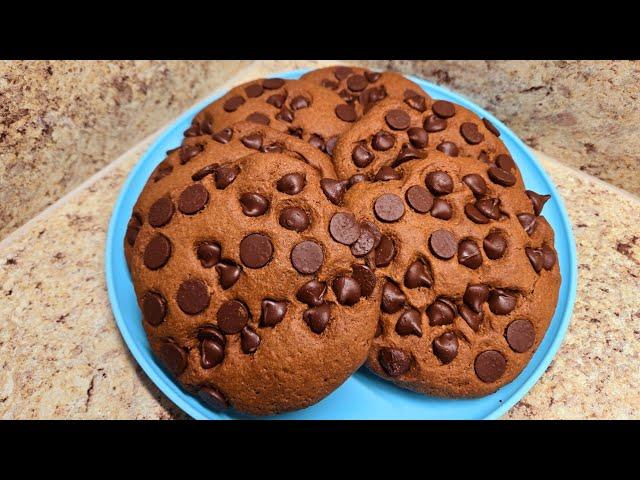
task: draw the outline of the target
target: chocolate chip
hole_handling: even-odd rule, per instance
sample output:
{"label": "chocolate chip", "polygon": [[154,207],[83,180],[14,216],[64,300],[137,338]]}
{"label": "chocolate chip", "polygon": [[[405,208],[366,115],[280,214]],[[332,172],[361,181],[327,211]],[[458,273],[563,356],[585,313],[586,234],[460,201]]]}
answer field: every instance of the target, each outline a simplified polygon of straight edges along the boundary
{"label": "chocolate chip", "polygon": [[209,198],[209,194],[206,188],[200,183],[194,183],[185,189],[180,195],[178,205],[179,210],[183,213],[189,215],[194,214],[203,209],[207,203]]}
{"label": "chocolate chip", "polygon": [[360,235],[360,228],[353,214],[345,212],[338,212],[332,216],[330,221],[329,230],[332,237],[336,242],[346,245],[350,245],[357,241]]}
{"label": "chocolate chip", "polygon": [[284,152],[285,148],[281,143],[277,142],[274,142],[268,145],[264,145],[260,148],[260,152],[263,153],[280,153]]}
{"label": "chocolate chip", "polygon": [[495,158],[495,162],[498,168],[511,173],[515,173],[517,169],[516,165],[511,156],[504,154],[500,154]]}
{"label": "chocolate chip", "polygon": [[182,282],[177,293],[177,302],[182,311],[188,314],[194,315],[202,312],[209,306],[210,298],[206,284],[201,279],[189,279]]}
{"label": "chocolate chip", "polygon": [[425,183],[428,189],[435,195],[445,195],[451,193],[453,190],[453,182],[451,178],[447,173],[440,171],[436,171],[430,173],[426,176]]}
{"label": "chocolate chip", "polygon": [[517,217],[521,225],[527,234],[530,235],[533,233],[536,227],[536,216],[526,213],[522,213],[517,215]]}
{"label": "chocolate chip", "polygon": [[183,132],[184,137],[194,137],[198,136],[202,134],[200,127],[196,122],[195,124],[193,124]]}
{"label": "chocolate chip", "polygon": [[382,195],[376,199],[374,206],[374,210],[377,218],[384,222],[394,222],[399,220],[404,214],[404,205],[400,197],[391,193]]}
{"label": "chocolate chip", "polygon": [[396,130],[403,130],[407,129],[410,125],[411,118],[407,113],[402,110],[398,109],[393,109],[386,113],[385,120],[387,124],[391,129]]}
{"label": "chocolate chip", "polygon": [[324,151],[325,147],[325,145],[324,141],[322,137],[316,134],[311,134],[308,140],[308,143],[314,147],[322,151]]}
{"label": "chocolate chip", "polygon": [[225,128],[220,131],[212,135],[212,139],[222,144],[227,144],[232,138],[233,130],[230,128]]}
{"label": "chocolate chip", "polygon": [[487,188],[486,183],[480,175],[476,174],[468,174],[463,177],[462,180],[469,188],[475,196],[479,197],[484,196],[487,192]]}
{"label": "chocolate chip", "polygon": [[475,373],[482,382],[489,383],[496,382],[504,373],[506,369],[506,359],[500,352],[493,350],[489,350],[481,353],[476,357],[474,364]]}
{"label": "chocolate chip", "polygon": [[227,112],[232,112],[236,111],[239,107],[245,103],[245,99],[241,96],[236,95],[226,100],[224,104],[223,105],[223,109]]}
{"label": "chocolate chip", "polygon": [[396,138],[394,135],[385,131],[379,131],[373,136],[372,141],[372,146],[375,150],[380,151],[385,151],[390,149],[394,146]]}
{"label": "chocolate chip", "polygon": [[202,133],[210,135],[213,134],[213,126],[212,119],[210,118],[206,118],[201,121],[200,126]]}
{"label": "chocolate chip", "polygon": [[353,174],[349,179],[348,184],[348,188],[352,188],[355,184],[367,181],[369,180],[367,176],[363,174]]}
{"label": "chocolate chip", "polygon": [[258,133],[254,133],[243,136],[240,140],[245,147],[252,149],[258,150],[262,147],[263,140],[262,136]]}
{"label": "chocolate chip", "polygon": [[242,268],[234,262],[229,260],[224,260],[217,264],[215,268],[219,276],[219,281],[221,286],[223,290],[230,288],[237,282],[240,277],[242,270]]}
{"label": "chocolate chip", "polygon": [[464,209],[467,217],[475,223],[480,224],[484,224],[489,223],[489,219],[473,204],[469,203],[470,204],[466,204]]}
{"label": "chocolate chip", "polygon": [[457,243],[453,234],[449,231],[440,229],[432,233],[429,239],[429,245],[432,252],[435,256],[441,259],[450,259],[456,254],[457,248]]}
{"label": "chocolate chip", "polygon": [[217,169],[220,165],[217,163],[213,163],[202,168],[196,172],[191,177],[193,181],[199,181],[209,175],[214,174]]}
{"label": "chocolate chip", "polygon": [[456,112],[454,104],[450,102],[443,100],[438,100],[433,103],[432,107],[432,111],[437,115],[442,118],[449,118],[454,116]]}
{"label": "chocolate chip", "polygon": [[368,149],[359,143],[353,150],[351,156],[354,164],[359,168],[363,168],[369,165],[373,160],[374,156]]}
{"label": "chocolate chip", "polygon": [[144,295],[142,305],[143,317],[146,322],[153,326],[158,326],[163,322],[167,312],[167,306],[166,301],[162,295],[154,292],[148,292]]}
{"label": "chocolate chip", "polygon": [[463,239],[458,246],[458,262],[468,268],[475,269],[479,268],[482,264],[482,256],[479,248],[475,241],[468,239]]}
{"label": "chocolate chip", "polygon": [[463,297],[463,300],[465,304],[472,308],[475,312],[480,313],[482,310],[482,304],[487,301],[489,294],[490,289],[487,285],[479,284],[473,285],[468,285]]}
{"label": "chocolate chip", "polygon": [[187,354],[184,349],[177,344],[174,339],[168,338],[162,341],[159,348],[159,356],[164,365],[175,375],[177,376],[184,372],[187,366],[188,360]]}
{"label": "chocolate chip", "polygon": [[169,163],[165,161],[160,163],[157,167],[157,168],[153,177],[154,182],[156,182],[167,176],[172,173],[173,169],[173,166]]}
{"label": "chocolate chip", "polygon": [[215,410],[220,411],[227,409],[229,406],[227,401],[223,395],[216,389],[211,387],[203,386],[198,392],[198,397],[207,404],[207,405]]}
{"label": "chocolate chip", "polygon": [[365,70],[364,75],[369,82],[373,83],[380,79],[381,75],[382,74],[378,72],[366,71]]}
{"label": "chocolate chip", "polygon": [[489,259],[495,260],[500,258],[503,256],[507,246],[507,242],[503,235],[497,232],[492,232],[486,237],[483,242],[483,246],[485,253]]}
{"label": "chocolate chip", "polygon": [[265,89],[273,90],[281,88],[284,84],[286,82],[282,79],[278,78],[268,78],[270,79],[265,79],[262,84]]}
{"label": "chocolate chip", "polygon": [[403,312],[396,323],[395,330],[397,334],[403,336],[414,335],[418,337],[422,337],[421,319],[421,315],[419,311],[413,308],[410,308]]}
{"label": "chocolate chip", "polygon": [[273,246],[268,236],[258,233],[246,235],[240,243],[240,258],[243,264],[250,268],[256,269],[264,267],[271,259],[273,254]]}
{"label": "chocolate chip", "polygon": [[447,128],[447,121],[435,115],[430,115],[423,121],[423,126],[426,131],[432,133],[443,131]]}
{"label": "chocolate chip", "polygon": [[249,313],[245,305],[241,301],[235,300],[231,300],[223,303],[217,312],[216,318],[218,327],[224,334],[229,335],[239,333],[245,326],[248,322],[249,318]]}
{"label": "chocolate chip", "polygon": [[534,211],[535,216],[539,216],[545,204],[551,197],[550,195],[541,195],[534,192],[530,190],[526,190],[526,193],[530,200],[532,204]]}
{"label": "chocolate chip", "polygon": [[330,137],[326,142],[325,146],[325,150],[328,155],[331,156],[333,155],[333,151],[337,142],[338,138],[337,136],[333,136],[335,137]]}
{"label": "chocolate chip", "polygon": [[334,69],[334,75],[336,79],[340,81],[346,78],[350,75],[354,73],[353,72],[352,68],[344,66],[339,66]]}
{"label": "chocolate chip", "polygon": [[335,112],[336,116],[340,119],[346,122],[353,122],[357,119],[357,115],[355,109],[353,105],[347,104],[341,104],[335,107]]}
{"label": "chocolate chip", "polygon": [[342,203],[344,195],[347,189],[348,183],[347,181],[341,181],[333,179],[328,178],[324,178],[320,180],[320,185],[324,194],[333,204],[338,205]]}
{"label": "chocolate chip", "polygon": [[260,216],[266,213],[270,205],[269,200],[265,197],[257,193],[245,193],[241,195],[239,200],[244,214],[251,217],[255,217]]}
{"label": "chocolate chip", "polygon": [[166,264],[171,255],[172,249],[171,244],[168,238],[161,234],[156,234],[150,241],[145,248],[143,258],[144,265],[151,270],[157,270]]}
{"label": "chocolate chip", "polygon": [[378,354],[378,361],[387,374],[392,377],[396,377],[405,373],[410,369],[411,359],[408,353],[398,349],[385,347],[386,348],[381,348]]}
{"label": "chocolate chip", "polygon": [[483,162],[485,163],[489,163],[489,159],[488,155],[485,151],[481,151],[478,156],[478,159]]}
{"label": "chocolate chip", "polygon": [[390,281],[387,280],[382,289],[381,306],[381,310],[386,313],[395,313],[401,309],[405,304],[406,300],[406,296],[399,287]]}
{"label": "chocolate chip", "polygon": [[[222,362],[224,358],[224,338],[222,334],[218,333],[219,337],[204,337],[201,339],[200,348],[200,363],[203,369],[209,369],[214,367]],[[218,341],[221,336],[223,341]]]}
{"label": "chocolate chip", "polygon": [[442,298],[437,298],[432,304],[428,306],[426,312],[429,319],[429,324],[432,326],[436,326],[445,325],[453,323],[456,313],[456,308],[449,300]]}
{"label": "chocolate chip", "polygon": [[374,181],[386,181],[397,180],[402,178],[402,173],[396,170],[390,166],[382,166],[377,172],[374,177]]}
{"label": "chocolate chip", "polygon": [[308,228],[310,220],[306,211],[298,207],[287,207],[280,212],[279,219],[279,224],[286,229],[301,232]]}
{"label": "chocolate chip", "polygon": [[395,159],[392,164],[393,167],[396,167],[408,161],[421,158],[425,158],[426,154],[415,149],[408,144],[403,144],[400,151]]}
{"label": "chocolate chip", "polygon": [[248,98],[254,98],[258,97],[263,94],[264,90],[262,86],[262,85],[255,83],[245,87],[245,92]]}
{"label": "chocolate chip", "polygon": [[241,348],[244,354],[251,354],[255,352],[260,344],[260,337],[251,327],[245,326],[241,332]]}
{"label": "chocolate chip", "polygon": [[351,90],[355,92],[359,92],[363,90],[367,87],[368,83],[367,79],[362,75],[351,75],[347,80],[347,87]]}
{"label": "chocolate chip", "polygon": [[466,142],[472,145],[476,145],[484,140],[484,136],[478,129],[477,125],[470,122],[466,122],[461,124],[460,128],[460,132]]}
{"label": "chocolate chip", "polygon": [[286,107],[283,107],[276,115],[276,119],[282,121],[289,123],[291,123],[294,119],[294,113]]}
{"label": "chocolate chip", "polygon": [[487,129],[488,130],[496,136],[498,137],[500,136],[500,132],[499,131],[487,118],[482,118],[483,123]]}
{"label": "chocolate chip", "polygon": [[388,235],[383,235],[378,246],[375,250],[374,260],[375,262],[375,266],[380,268],[388,266],[394,258],[396,254],[395,246],[393,241]]}
{"label": "chocolate chip", "polygon": [[337,302],[342,305],[350,306],[355,304],[359,301],[361,294],[360,284],[352,277],[342,275],[335,278],[332,283],[332,288],[335,294]]}
{"label": "chocolate chip", "polygon": [[297,138],[302,139],[303,135],[303,129],[299,127],[290,127],[287,132],[288,134]]}
{"label": "chocolate chip", "polygon": [[339,84],[336,82],[332,80],[326,79],[324,79],[321,81],[321,85],[326,88],[333,90],[335,90],[338,88]]}
{"label": "chocolate chip", "polygon": [[529,320],[523,319],[518,319],[510,323],[505,330],[505,337],[511,349],[518,353],[522,353],[528,351],[533,346],[535,339],[535,330],[533,325]]}
{"label": "chocolate chip", "polygon": [[174,205],[169,197],[161,197],[149,208],[148,220],[149,224],[154,227],[161,227],[167,224],[172,218],[174,211]]}
{"label": "chocolate chip", "polygon": [[475,206],[481,214],[489,218],[490,219],[497,220],[501,219],[500,200],[496,198],[484,198],[476,201]]}
{"label": "chocolate chip", "polygon": [[433,285],[433,277],[431,272],[427,265],[425,265],[421,260],[415,260],[408,268],[404,276],[404,286],[411,289],[422,287],[429,288]]}
{"label": "chocolate chip", "polygon": [[457,146],[453,143],[452,142],[444,141],[439,144],[436,148],[437,150],[442,152],[447,155],[453,157],[457,157],[459,154],[459,150]]}
{"label": "chocolate chip", "polygon": [[356,264],[352,266],[353,278],[359,283],[361,290],[361,296],[369,297],[373,292],[375,288],[376,283],[376,279],[374,274],[368,266]]}
{"label": "chocolate chip", "polygon": [[458,306],[458,310],[460,315],[463,319],[469,326],[473,330],[477,332],[478,331],[483,320],[483,312],[475,313],[471,308],[463,304]]}
{"label": "chocolate chip", "polygon": [[269,117],[259,112],[254,112],[252,113],[246,117],[246,121],[267,126],[271,123]]}
{"label": "chocolate chip", "polygon": [[321,246],[317,243],[313,241],[305,241],[298,244],[292,249],[290,258],[293,266],[300,274],[312,274],[319,270],[324,260],[324,257]]}
{"label": "chocolate chip", "polygon": [[283,320],[289,304],[285,301],[280,301],[269,299],[263,299],[261,306],[260,327],[273,327]]}
{"label": "chocolate chip", "polygon": [[454,360],[458,352],[458,340],[456,335],[452,332],[446,332],[433,340],[432,345],[434,354],[443,364],[447,364]]}
{"label": "chocolate chip", "polygon": [[279,94],[273,94],[267,98],[266,102],[271,105],[279,109],[283,106],[286,99],[285,95]]}
{"label": "chocolate chip", "polygon": [[422,128],[418,127],[412,127],[407,130],[409,140],[412,145],[417,148],[425,148],[428,144],[428,135],[427,131]]}
{"label": "chocolate chip", "polygon": [[350,92],[346,89],[342,89],[339,93],[339,95],[346,103],[351,104],[355,102],[358,98],[358,95],[354,94]]}
{"label": "chocolate chip", "polygon": [[203,151],[203,145],[185,145],[180,148],[180,163],[185,164]]}
{"label": "chocolate chip", "polygon": [[292,99],[290,105],[293,110],[298,110],[302,109],[307,108],[311,105],[311,103],[306,97],[299,95],[301,96],[297,96]]}
{"label": "chocolate chip", "polygon": [[506,315],[512,311],[516,306],[517,301],[516,296],[502,289],[495,289],[490,292],[488,300],[489,308],[494,314],[501,315]]}
{"label": "chocolate chip", "polygon": [[313,279],[301,286],[296,293],[296,298],[297,300],[310,306],[318,306],[322,304],[324,300],[324,296],[327,287],[325,282],[321,282],[315,279]]}
{"label": "chocolate chip", "polygon": [[214,242],[204,242],[199,245],[197,249],[197,257],[200,261],[201,265],[206,268],[210,268],[217,264],[220,260],[221,253],[221,249],[220,245]]}
{"label": "chocolate chip", "polygon": [[516,181],[516,177],[512,174],[506,171],[496,167],[490,167],[488,170],[488,175],[491,180],[495,183],[504,186],[511,186],[515,185]]}
{"label": "chocolate chip", "polygon": [[543,266],[543,255],[541,249],[537,249],[526,247],[525,252],[530,262],[536,273],[538,273],[542,270]]}
{"label": "chocolate chip", "polygon": [[407,105],[417,111],[423,113],[426,109],[426,100],[424,96],[420,95],[410,96],[405,98],[404,101]]}
{"label": "chocolate chip", "polygon": [[447,201],[440,198],[435,198],[434,201],[433,206],[430,213],[433,217],[438,219],[447,220],[451,219],[453,215],[453,211],[451,205]]}
{"label": "chocolate chip", "polygon": [[320,334],[326,329],[331,317],[331,311],[330,304],[325,303],[316,307],[312,307],[306,310],[303,315],[303,319],[307,324],[313,333]]}
{"label": "chocolate chip", "polygon": [[280,178],[277,182],[276,185],[277,190],[283,193],[290,195],[294,195],[300,193],[306,185],[306,178],[304,174],[298,173],[289,173]]}
{"label": "chocolate chip", "polygon": [[551,270],[556,262],[556,254],[553,248],[545,244],[542,248],[543,260],[543,267],[547,270]]}
{"label": "chocolate chip", "polygon": [[419,213],[427,213],[432,209],[434,199],[431,193],[425,188],[421,186],[416,185],[412,186],[406,191],[405,196],[407,202],[412,209]]}
{"label": "chocolate chip", "polygon": [[214,177],[215,181],[216,189],[223,190],[235,180],[237,176],[240,172],[240,167],[237,165],[226,164],[228,165],[222,165],[216,169]]}
{"label": "chocolate chip", "polygon": [[356,242],[351,245],[351,252],[354,256],[359,257],[365,256],[378,246],[381,240],[381,233],[375,224],[366,220],[361,222],[360,223],[360,234]]}

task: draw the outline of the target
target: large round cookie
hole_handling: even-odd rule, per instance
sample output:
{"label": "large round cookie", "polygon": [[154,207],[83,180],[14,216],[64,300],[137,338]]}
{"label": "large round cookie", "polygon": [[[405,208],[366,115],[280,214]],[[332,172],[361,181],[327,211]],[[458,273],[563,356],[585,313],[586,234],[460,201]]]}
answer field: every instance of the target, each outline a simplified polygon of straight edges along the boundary
{"label": "large round cookie", "polygon": [[359,221],[371,223],[388,242],[382,249],[383,242],[367,256],[381,289],[379,329],[368,358],[368,367],[379,375],[409,389],[436,396],[477,396],[490,393],[514,379],[528,362],[544,335],[554,311],[558,295],[560,275],[553,246],[553,231],[540,212],[548,197],[525,191],[520,177],[509,173],[515,184],[507,186],[492,180],[490,166],[476,159],[452,156],[435,151],[429,153],[428,161],[413,160],[396,168],[396,180],[356,183],[344,196],[344,206],[357,213]]}
{"label": "large round cookie", "polygon": [[[330,230],[340,239],[349,234],[348,225],[330,223],[338,209],[323,193],[321,170],[300,159],[288,149],[273,152],[248,149],[243,157],[229,161],[214,140],[206,140],[202,151],[180,164],[181,149],[170,154],[171,173],[147,184],[134,208],[137,224],[124,241],[134,286],[144,318],[143,323],[153,352],[182,385],[216,408],[230,407],[252,414],[268,414],[306,407],[328,395],[364,362],[376,328],[377,308],[371,275],[352,255],[349,248],[331,238]],[[318,157],[325,155],[294,138],[294,152],[310,148]],[[276,134],[263,130],[265,138]]]}
{"label": "large round cookie", "polygon": [[[339,138],[333,153],[334,165],[339,176],[346,179],[358,174],[372,177],[384,166],[396,166],[413,159],[427,159],[430,151],[440,151],[452,157],[469,157],[489,163],[496,163],[501,159],[500,155],[508,155],[508,151],[499,138],[499,132],[488,120],[484,120],[462,106],[444,100],[434,101],[427,97],[422,97],[420,102],[407,102],[392,98],[382,100]],[[420,97],[411,97],[415,100]]]}
{"label": "large round cookie", "polygon": [[337,65],[318,69],[309,72],[302,76],[302,79],[310,81],[335,92],[346,102],[354,105],[359,113],[365,113],[378,102],[386,98],[393,98],[419,104],[424,101],[420,97],[431,99],[418,85],[399,74],[394,72],[374,72],[360,67],[342,66]]}
{"label": "large round cookie", "polygon": [[245,120],[269,126],[274,129],[305,140],[323,151],[330,153],[338,136],[358,119],[360,115],[352,105],[346,103],[338,94],[306,80],[287,80],[272,78],[252,81],[231,89],[227,94],[207,106],[194,117],[191,127],[184,132],[185,137],[215,134],[235,123]]}

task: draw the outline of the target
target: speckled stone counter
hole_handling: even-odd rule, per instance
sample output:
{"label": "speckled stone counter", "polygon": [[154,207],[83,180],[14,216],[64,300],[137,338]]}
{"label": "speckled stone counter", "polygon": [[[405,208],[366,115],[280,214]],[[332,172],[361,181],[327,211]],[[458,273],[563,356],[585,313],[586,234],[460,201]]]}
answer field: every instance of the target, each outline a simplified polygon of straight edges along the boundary
{"label": "speckled stone counter", "polygon": [[[185,418],[184,414],[155,388],[130,355],[118,331],[110,309],[103,272],[103,254],[107,227],[112,208],[125,177],[153,139],[149,138],[119,158],[86,183],[0,243],[0,418]],[[567,206],[574,228],[580,264],[577,302],[568,334],[557,356],[536,386],[507,414],[505,418],[640,418],[640,299],[640,199],[541,154],[540,161],[556,184]],[[247,79],[282,69],[282,64],[262,63],[242,73]]]}

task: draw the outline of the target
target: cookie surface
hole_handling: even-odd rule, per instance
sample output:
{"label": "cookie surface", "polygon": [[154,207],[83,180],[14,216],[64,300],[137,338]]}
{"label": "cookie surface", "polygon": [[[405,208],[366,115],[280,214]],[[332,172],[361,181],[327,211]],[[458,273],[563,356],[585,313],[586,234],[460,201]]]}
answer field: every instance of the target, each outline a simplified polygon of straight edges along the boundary
{"label": "cookie surface", "polygon": [[357,174],[373,177],[384,166],[396,166],[410,160],[421,159],[428,161],[429,152],[438,151],[452,157],[469,157],[493,164],[497,162],[502,154],[508,155],[508,151],[499,138],[499,133],[494,126],[463,107],[446,101],[434,101],[427,97],[423,98],[424,110],[415,108],[403,101],[391,98],[383,100],[372,107],[368,113],[341,136],[333,152],[334,164],[339,177],[349,178]]}
{"label": "cookie surface", "polygon": [[336,93],[346,102],[354,105],[359,114],[366,113],[378,102],[386,98],[392,98],[401,100],[410,99],[414,97],[424,97],[406,101],[420,105],[430,97],[415,83],[395,72],[374,72],[363,68],[337,65],[311,71],[302,76],[302,79],[310,81]]}
{"label": "cookie surface", "polygon": [[380,325],[366,364],[377,374],[403,387],[436,396],[477,396],[490,393],[514,379],[527,363],[542,339],[555,309],[560,281],[560,276],[553,245],[553,231],[540,212],[548,197],[526,194],[520,176],[512,187],[493,182],[487,164],[475,159],[459,157],[453,158],[437,151],[430,152],[429,161],[413,160],[397,168],[400,179],[357,183],[344,196],[345,207],[357,213],[359,222],[371,222],[390,242],[385,255],[376,250],[366,257],[380,284]]}
{"label": "cookie surface", "polygon": [[[196,393],[213,408],[232,408],[252,414],[268,414],[301,408],[315,403],[335,389],[365,361],[376,327],[377,305],[374,296],[375,287],[362,272],[364,262],[352,256],[350,247],[332,238],[330,231],[341,241],[348,232],[348,223],[330,222],[340,209],[328,200],[320,184],[324,174],[310,162],[298,158],[296,152],[312,149],[305,156],[327,156],[296,138],[287,150],[265,153],[253,149],[202,138],[203,149],[181,164],[180,156],[184,148],[171,152],[165,166],[172,171],[155,181],[153,175],[135,205],[130,230],[125,239],[125,249],[146,332],[153,352],[186,389]],[[262,129],[263,142],[281,134]],[[247,127],[243,124],[234,128],[234,135]],[[241,152],[233,159],[230,152]]]}

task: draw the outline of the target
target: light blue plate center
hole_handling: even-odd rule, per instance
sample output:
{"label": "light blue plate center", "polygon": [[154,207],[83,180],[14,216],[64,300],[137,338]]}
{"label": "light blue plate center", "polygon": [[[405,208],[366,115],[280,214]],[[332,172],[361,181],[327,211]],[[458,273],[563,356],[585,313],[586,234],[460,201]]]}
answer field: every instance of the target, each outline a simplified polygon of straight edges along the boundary
{"label": "light blue plate center", "polygon": [[[555,230],[555,242],[562,278],[557,309],[544,339],[528,366],[514,381],[488,396],[475,399],[452,399],[432,398],[400,389],[380,379],[363,368],[358,371],[339,388],[319,403],[306,409],[270,417],[280,419],[482,419],[499,417],[523,397],[545,371],[558,349],[568,327],[575,298],[577,273],[576,251],[570,223],[564,206],[553,184],[528,148],[508,128],[492,115],[464,98],[445,89],[415,77],[409,77],[434,98],[448,100],[460,104],[491,121],[501,131],[501,138],[519,166],[527,188],[540,193],[550,193],[552,197],[545,206],[543,213]],[[141,322],[141,317],[124,257],[123,240],[132,209],[143,187],[155,166],[165,158],[165,151],[178,146],[182,140],[182,134],[196,113],[220,95],[215,95],[201,102],[186,112],[164,132],[145,154],[129,175],[118,198],[110,222],[106,245],[105,268],[110,301],[117,324],[126,343],[136,360],[158,388],[183,410],[196,419],[215,419],[246,418],[232,412],[218,413],[210,410],[196,398],[182,390],[156,361],[149,347]],[[290,79],[300,77],[307,70],[298,70],[275,76]]]}

